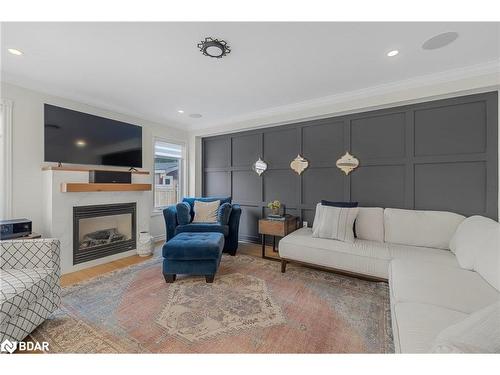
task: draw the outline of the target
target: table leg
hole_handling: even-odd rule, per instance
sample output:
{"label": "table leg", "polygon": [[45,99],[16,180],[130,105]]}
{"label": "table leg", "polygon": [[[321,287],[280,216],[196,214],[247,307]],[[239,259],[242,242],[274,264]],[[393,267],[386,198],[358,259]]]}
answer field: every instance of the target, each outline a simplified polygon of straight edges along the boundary
{"label": "table leg", "polygon": [[273,236],[273,252],[276,252],[276,236]]}
{"label": "table leg", "polygon": [[262,234],[262,258],[263,258],[267,257],[265,255],[265,234]]}

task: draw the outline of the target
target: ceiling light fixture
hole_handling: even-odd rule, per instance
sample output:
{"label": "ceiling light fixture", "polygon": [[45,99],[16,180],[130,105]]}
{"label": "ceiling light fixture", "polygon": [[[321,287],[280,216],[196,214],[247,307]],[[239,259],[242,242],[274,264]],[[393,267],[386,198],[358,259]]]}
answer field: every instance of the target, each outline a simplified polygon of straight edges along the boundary
{"label": "ceiling light fixture", "polygon": [[12,48],[8,48],[8,52],[14,55],[19,56],[23,54],[23,52],[17,49]]}
{"label": "ceiling light fixture", "polygon": [[206,37],[205,40],[197,44],[198,47],[203,54],[203,55],[215,58],[221,58],[231,52],[231,50],[226,41],[213,38],[209,37]]}
{"label": "ceiling light fixture", "polygon": [[198,113],[192,113],[194,114],[190,114],[189,117],[194,118],[196,118],[197,119],[202,117],[202,115]]}
{"label": "ceiling light fixture", "polygon": [[184,112],[184,110],[178,110],[177,112],[181,114],[185,113]]}
{"label": "ceiling light fixture", "polygon": [[392,50],[388,52],[387,55],[389,57],[393,57],[399,54],[399,51],[397,50]]}

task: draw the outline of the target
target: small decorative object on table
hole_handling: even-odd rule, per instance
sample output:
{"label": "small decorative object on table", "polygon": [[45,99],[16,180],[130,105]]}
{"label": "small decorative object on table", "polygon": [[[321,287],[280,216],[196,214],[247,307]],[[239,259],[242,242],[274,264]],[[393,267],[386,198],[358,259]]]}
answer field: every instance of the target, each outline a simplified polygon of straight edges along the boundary
{"label": "small decorative object on table", "polygon": [[283,237],[294,231],[298,228],[298,217],[290,215],[284,215],[281,220],[268,218],[260,219],[258,225],[259,229],[259,233],[262,237],[262,258],[267,259],[279,260],[278,258],[270,257],[266,256],[265,251],[265,235],[273,235],[273,252],[277,252],[276,245],[276,236]]}
{"label": "small decorative object on table", "polygon": [[140,231],[139,236],[137,250],[138,255],[142,257],[148,256],[152,254],[152,238],[148,231]]}
{"label": "small decorative object on table", "polygon": [[268,218],[275,217],[273,218],[277,218],[281,217],[280,214],[280,212],[281,204],[279,200],[275,200],[269,203],[268,203],[267,207],[270,208],[272,213],[269,216],[268,214]]}

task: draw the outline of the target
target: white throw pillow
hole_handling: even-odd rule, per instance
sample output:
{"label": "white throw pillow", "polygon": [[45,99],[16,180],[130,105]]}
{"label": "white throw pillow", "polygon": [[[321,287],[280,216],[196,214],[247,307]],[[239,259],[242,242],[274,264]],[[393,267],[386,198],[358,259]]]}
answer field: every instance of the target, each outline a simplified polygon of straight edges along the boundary
{"label": "white throw pillow", "polygon": [[432,347],[432,352],[437,353],[500,353],[500,302],[497,302],[472,314],[465,318],[461,321],[441,331],[435,340]]}
{"label": "white throw pillow", "polygon": [[352,243],[354,242],[354,238],[353,225],[359,210],[358,208],[344,208],[328,206],[324,206],[319,203],[316,208],[316,213],[313,225],[313,237],[332,239]]}
{"label": "white throw pillow", "polygon": [[383,208],[377,207],[359,207],[359,211],[355,223],[355,227],[356,237],[360,239],[373,241],[380,242],[384,242],[384,212]]}
{"label": "white throw pillow", "polygon": [[220,200],[210,202],[196,201],[194,203],[194,215],[193,222],[202,223],[215,223],[218,221],[217,218],[218,211],[220,204]]}
{"label": "white throw pillow", "polygon": [[449,249],[449,244],[459,225],[465,218],[464,216],[450,212],[434,211],[410,210],[403,209],[385,208],[384,214],[385,241],[392,243],[434,248]]}

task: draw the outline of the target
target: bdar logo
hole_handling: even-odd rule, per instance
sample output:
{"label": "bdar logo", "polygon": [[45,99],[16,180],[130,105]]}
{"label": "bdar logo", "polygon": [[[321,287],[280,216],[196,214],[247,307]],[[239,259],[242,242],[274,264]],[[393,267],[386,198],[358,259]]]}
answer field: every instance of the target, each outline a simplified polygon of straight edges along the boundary
{"label": "bdar logo", "polygon": [[0,346],[0,352],[7,352],[11,354],[15,351],[17,346],[17,342],[11,342],[11,341],[7,339],[3,341]]}

